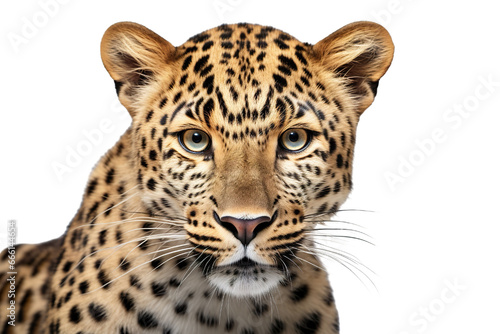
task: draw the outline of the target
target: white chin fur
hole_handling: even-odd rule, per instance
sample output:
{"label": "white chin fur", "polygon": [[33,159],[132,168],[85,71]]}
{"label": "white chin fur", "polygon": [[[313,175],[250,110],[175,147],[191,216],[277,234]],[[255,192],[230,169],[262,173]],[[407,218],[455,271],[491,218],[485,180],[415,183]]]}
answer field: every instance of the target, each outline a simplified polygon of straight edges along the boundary
{"label": "white chin fur", "polygon": [[208,277],[209,283],[220,291],[236,297],[249,297],[262,295],[268,293],[273,289],[277,287],[280,281],[284,279],[284,277],[276,268],[257,268],[258,274],[254,273],[254,269],[237,269],[233,268],[229,269],[222,268],[214,270]]}

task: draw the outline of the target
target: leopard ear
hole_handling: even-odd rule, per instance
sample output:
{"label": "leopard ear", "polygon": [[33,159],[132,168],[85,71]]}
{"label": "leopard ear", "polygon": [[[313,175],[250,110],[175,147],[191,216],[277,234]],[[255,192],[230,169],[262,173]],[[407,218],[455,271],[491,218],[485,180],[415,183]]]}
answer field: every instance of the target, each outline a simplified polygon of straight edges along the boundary
{"label": "leopard ear", "polygon": [[388,31],[377,23],[363,21],[349,24],[333,33],[313,46],[313,53],[320,65],[329,72],[333,72],[336,77],[345,79],[345,83],[348,87],[356,102],[358,114],[361,114],[373,101],[376,94],[379,80],[385,73],[389,67],[393,58],[394,46]]}
{"label": "leopard ear", "polygon": [[128,109],[132,116],[137,108],[134,104],[137,100],[142,88],[154,81],[156,75],[165,69],[169,61],[173,59],[175,55],[175,48],[167,41],[155,33],[143,26],[132,22],[121,22],[113,25],[107,29],[102,39],[101,46],[101,57],[105,67],[115,82],[115,86],[121,103]]}

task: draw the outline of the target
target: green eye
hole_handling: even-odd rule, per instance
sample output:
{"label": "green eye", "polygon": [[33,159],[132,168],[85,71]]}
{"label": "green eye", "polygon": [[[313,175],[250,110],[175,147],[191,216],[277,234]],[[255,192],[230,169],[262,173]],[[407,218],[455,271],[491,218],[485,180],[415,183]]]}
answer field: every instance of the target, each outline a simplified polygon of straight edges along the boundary
{"label": "green eye", "polygon": [[179,140],[184,149],[192,153],[199,153],[204,151],[208,149],[210,145],[210,138],[205,132],[198,130],[186,130],[179,135]]}
{"label": "green eye", "polygon": [[307,131],[303,129],[289,129],[283,133],[280,137],[279,141],[281,146],[288,151],[297,152],[303,149],[308,145],[309,141],[309,136]]}

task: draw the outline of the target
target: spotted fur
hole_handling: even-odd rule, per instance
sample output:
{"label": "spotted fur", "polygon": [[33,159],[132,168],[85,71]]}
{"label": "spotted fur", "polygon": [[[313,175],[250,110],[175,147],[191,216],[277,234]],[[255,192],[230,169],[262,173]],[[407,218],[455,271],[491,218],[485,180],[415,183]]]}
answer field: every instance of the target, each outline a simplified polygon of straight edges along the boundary
{"label": "spotted fur", "polygon": [[[357,22],[344,27],[314,45],[302,43],[291,36],[274,28],[248,24],[223,25],[190,38],[185,44],[176,47],[143,26],[125,21],[114,25],[105,32],[101,46],[103,62],[114,81],[119,99],[132,116],[132,125],[117,143],[100,161],[90,176],[81,206],[62,238],[43,244],[18,246],[17,322],[15,329],[3,324],[3,333],[238,333],[339,333],[339,321],[332,293],[324,267],[316,255],[313,233],[316,223],[335,214],[352,188],[351,176],[356,127],[360,115],[373,101],[379,81],[392,61],[393,47],[389,34],[380,26],[369,22]],[[188,129],[207,136],[210,145],[200,152],[190,151],[182,139]],[[283,134],[290,129],[306,133],[307,143],[297,151],[283,147]],[[3,252],[0,266],[1,318],[5,320],[6,266],[7,252]]]}

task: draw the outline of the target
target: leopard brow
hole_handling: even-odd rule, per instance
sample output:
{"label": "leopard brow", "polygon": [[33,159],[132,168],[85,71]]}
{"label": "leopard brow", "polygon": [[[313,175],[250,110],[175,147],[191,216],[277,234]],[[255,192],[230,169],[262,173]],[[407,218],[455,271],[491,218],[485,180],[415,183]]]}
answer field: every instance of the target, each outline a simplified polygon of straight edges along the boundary
{"label": "leopard brow", "polygon": [[179,104],[172,114],[170,121],[170,123],[172,122],[175,117],[176,117],[180,110],[184,108],[185,105],[186,107],[186,101],[184,101],[180,104]]}

